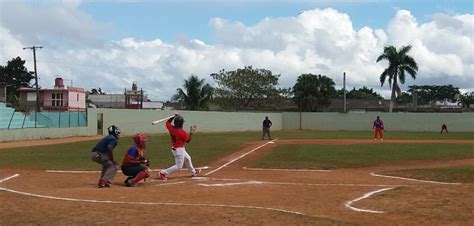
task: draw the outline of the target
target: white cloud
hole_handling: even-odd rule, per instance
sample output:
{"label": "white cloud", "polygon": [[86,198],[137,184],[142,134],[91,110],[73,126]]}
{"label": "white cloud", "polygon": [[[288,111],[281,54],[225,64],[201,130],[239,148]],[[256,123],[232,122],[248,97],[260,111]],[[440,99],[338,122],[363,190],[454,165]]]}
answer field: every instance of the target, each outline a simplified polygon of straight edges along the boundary
{"label": "white cloud", "polygon": [[[116,41],[100,42],[97,32],[104,25],[95,21],[78,9],[78,2],[67,2],[62,4],[41,5],[40,13],[45,16],[39,21],[13,19],[9,16],[32,12],[33,6],[25,4],[8,5],[8,19],[2,20],[0,28],[1,63],[5,64],[7,60],[19,56],[27,60],[29,69],[33,70],[31,52],[22,50],[25,45],[40,44],[44,42],[53,43],[58,40],[75,43],[87,43],[83,45],[50,45],[38,52],[38,66],[41,79],[40,84],[44,87],[52,87],[56,74],[67,79],[73,78],[74,85],[88,89],[100,87],[107,92],[121,92],[135,81],[155,99],[167,101],[190,74],[198,75],[209,83],[214,83],[209,75],[222,69],[231,70],[248,65],[268,69],[277,74],[281,74],[280,83],[282,87],[292,87],[298,76],[304,73],[323,74],[333,78],[338,88],[342,88],[342,73],[347,72],[347,88],[367,86],[389,97],[389,89],[387,85],[380,87],[379,76],[387,63],[375,63],[376,59],[382,52],[385,45],[394,44],[399,47],[410,44],[414,46],[410,53],[419,63],[420,69],[416,80],[406,78],[406,85],[420,84],[452,84],[464,90],[473,89],[472,75],[474,71],[472,49],[473,15],[460,15],[452,16],[441,14],[433,15],[433,20],[420,25],[408,10],[399,10],[389,24],[386,31],[364,27],[359,30],[355,30],[348,15],[332,9],[317,9],[305,11],[295,17],[273,18],[265,18],[253,25],[246,25],[238,21],[229,21],[222,18],[215,18],[210,21],[217,41],[213,45],[199,40],[182,38],[174,43],[166,43],[159,39],[151,40],[143,40],[131,37]],[[33,28],[40,24],[47,24],[45,28]]]}
{"label": "white cloud", "polygon": [[92,17],[77,9],[80,4],[80,0],[56,0],[54,1],[1,1],[0,6],[1,18],[0,25],[7,29],[23,42],[28,43],[41,43],[44,45],[53,46],[59,43],[69,45],[97,44],[100,43],[97,37],[112,29],[110,25],[94,21]]}

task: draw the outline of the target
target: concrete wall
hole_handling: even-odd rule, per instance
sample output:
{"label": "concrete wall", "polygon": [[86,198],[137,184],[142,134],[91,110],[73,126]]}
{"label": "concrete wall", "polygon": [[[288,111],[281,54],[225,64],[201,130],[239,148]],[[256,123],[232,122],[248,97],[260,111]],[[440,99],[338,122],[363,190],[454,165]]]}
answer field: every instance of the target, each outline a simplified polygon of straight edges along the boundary
{"label": "concrete wall", "polygon": [[301,129],[316,130],[351,130],[362,131],[371,130],[373,122],[379,115],[384,122],[386,130],[399,131],[440,131],[442,123],[446,123],[449,131],[465,132],[474,131],[474,113],[385,113],[379,112],[357,113],[312,113],[284,112],[282,117],[283,121],[283,129],[300,129],[300,114],[301,116]]}
{"label": "concrete wall", "polygon": [[[197,125],[197,130],[209,132],[212,131],[238,131],[261,130],[263,121],[266,115],[273,123],[273,128],[277,130],[282,130],[282,113],[254,113],[232,112],[190,111],[179,111],[185,120],[184,128],[188,130],[190,126]],[[140,132],[145,133],[152,133],[165,132],[164,122],[158,125],[151,125],[152,121],[164,118],[174,114],[174,111],[154,110],[111,109],[96,108],[98,109],[89,109],[88,116],[89,127],[97,128],[97,114],[103,114],[103,126],[106,128],[111,125],[115,125],[119,127],[124,134],[132,134]],[[103,133],[107,132],[104,128]]]}
{"label": "concrete wall", "polygon": [[0,130],[0,141],[9,141],[30,140],[37,139],[54,138],[76,136],[88,136],[92,135],[88,129],[88,127],[78,127],[74,128],[32,128],[20,129]]}
{"label": "concrete wall", "polygon": [[[474,113],[383,113],[379,112],[359,113],[303,113],[295,112],[273,113],[250,113],[242,112],[180,111],[185,120],[185,129],[188,130],[190,125],[197,125],[199,131],[207,132],[214,131],[259,131],[262,127],[262,122],[267,115],[273,123],[272,130],[295,130],[300,129],[311,130],[343,130],[366,131],[372,130],[372,123],[378,115],[384,120],[386,130],[397,131],[440,131],[442,123],[446,123],[450,132],[457,132],[474,131]],[[112,124],[116,125],[121,129],[123,134],[146,133],[158,133],[165,132],[164,122],[155,126],[151,125],[152,121],[170,116],[175,113],[172,111],[93,108],[89,108],[87,113],[88,127],[64,128],[41,128],[0,130],[0,141],[35,139],[74,136],[90,136],[98,134],[98,115],[103,114],[103,127],[102,134],[107,133],[106,128]]]}

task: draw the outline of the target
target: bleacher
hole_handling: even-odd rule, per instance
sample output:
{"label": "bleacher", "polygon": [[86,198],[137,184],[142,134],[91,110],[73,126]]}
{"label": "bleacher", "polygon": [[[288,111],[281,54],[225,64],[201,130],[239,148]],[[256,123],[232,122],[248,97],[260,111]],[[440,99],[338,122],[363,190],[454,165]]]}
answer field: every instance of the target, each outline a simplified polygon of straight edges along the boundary
{"label": "bleacher", "polygon": [[[15,112],[14,108],[7,107],[5,103],[1,102],[0,103],[0,129],[9,129],[30,128],[35,128],[35,123],[34,114],[27,116],[22,112]],[[41,125],[37,124],[36,127],[43,127],[45,126]]]}

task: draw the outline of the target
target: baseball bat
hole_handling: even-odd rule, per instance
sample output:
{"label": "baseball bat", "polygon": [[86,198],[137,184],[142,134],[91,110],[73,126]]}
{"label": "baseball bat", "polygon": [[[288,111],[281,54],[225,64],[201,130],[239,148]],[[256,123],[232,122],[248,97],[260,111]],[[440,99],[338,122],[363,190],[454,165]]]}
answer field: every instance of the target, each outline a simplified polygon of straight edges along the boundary
{"label": "baseball bat", "polygon": [[161,119],[157,120],[152,122],[152,125],[155,125],[160,123],[166,121],[171,118],[175,116],[174,115]]}

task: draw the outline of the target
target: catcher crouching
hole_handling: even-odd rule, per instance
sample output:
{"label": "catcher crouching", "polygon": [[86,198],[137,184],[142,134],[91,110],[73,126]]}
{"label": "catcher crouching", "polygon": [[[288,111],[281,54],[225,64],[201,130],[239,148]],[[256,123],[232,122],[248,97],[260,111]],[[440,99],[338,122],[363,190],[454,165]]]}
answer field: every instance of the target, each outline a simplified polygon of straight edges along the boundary
{"label": "catcher crouching", "polygon": [[132,138],[136,144],[129,148],[125,155],[124,159],[122,163],[121,169],[124,175],[128,176],[124,182],[127,187],[132,187],[137,185],[141,181],[150,176],[150,170],[147,166],[149,165],[149,161],[144,155],[144,151],[146,148],[146,144],[149,138],[144,134],[138,134]]}

